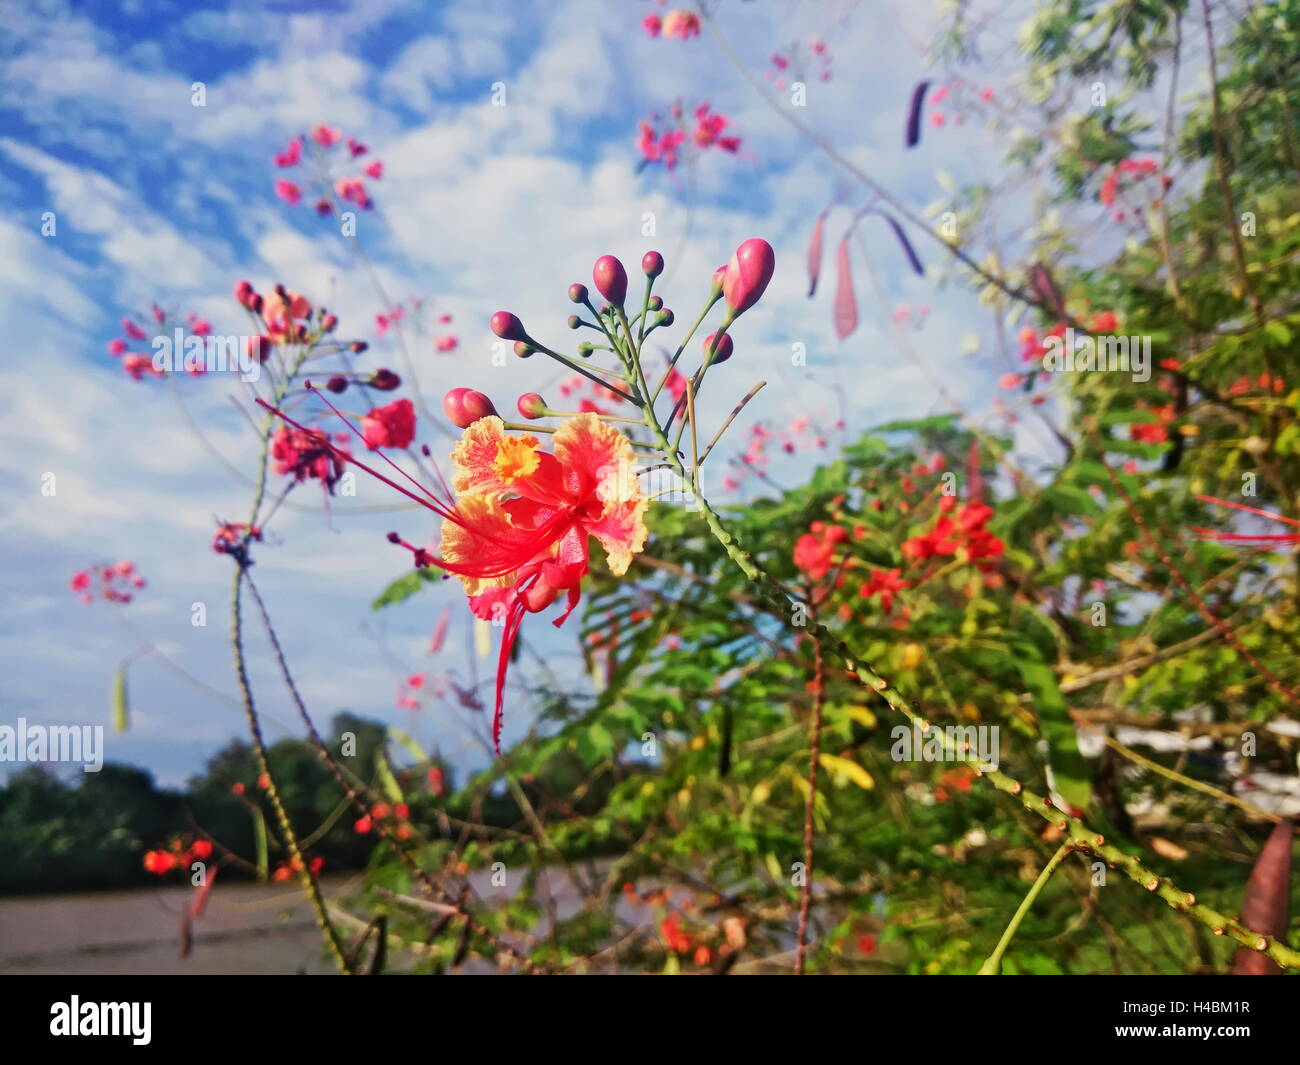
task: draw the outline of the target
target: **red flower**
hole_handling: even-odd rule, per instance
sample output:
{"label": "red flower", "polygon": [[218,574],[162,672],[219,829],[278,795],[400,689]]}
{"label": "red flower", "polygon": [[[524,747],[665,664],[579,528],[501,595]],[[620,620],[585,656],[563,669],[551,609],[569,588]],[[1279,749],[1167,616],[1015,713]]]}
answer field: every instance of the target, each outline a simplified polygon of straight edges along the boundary
{"label": "red flower", "polygon": [[900,579],[900,570],[896,568],[886,571],[873,569],[870,579],[859,588],[859,595],[869,599],[879,594],[882,608],[886,614],[892,613],[892,609],[895,593],[908,587],[910,582]]}
{"label": "red flower", "polygon": [[818,581],[825,577],[831,567],[835,547],[846,539],[847,533],[843,527],[834,525],[828,526],[821,522],[814,522],[810,528],[810,532],[800,536],[796,542],[793,555],[794,564],[812,581]]}
{"label": "red flower", "polygon": [[156,875],[163,875],[176,866],[176,857],[169,852],[162,850],[151,850],[146,852],[143,859],[143,866],[145,870]]}
{"label": "red flower", "polygon": [[407,448],[412,443],[415,430],[415,414],[412,402],[408,399],[403,398],[385,406],[376,408],[362,419],[363,435],[368,448],[375,450],[381,447]]}
{"label": "red flower", "polygon": [[278,474],[292,474],[297,482],[313,478],[321,480],[330,492],[341,476],[347,453],[330,443],[327,435],[321,431],[282,426],[273,436],[271,452]]}
{"label": "red flower", "polygon": [[661,922],[660,930],[668,949],[676,953],[685,953],[690,950],[691,944],[689,939],[682,930],[677,916],[674,912]]}

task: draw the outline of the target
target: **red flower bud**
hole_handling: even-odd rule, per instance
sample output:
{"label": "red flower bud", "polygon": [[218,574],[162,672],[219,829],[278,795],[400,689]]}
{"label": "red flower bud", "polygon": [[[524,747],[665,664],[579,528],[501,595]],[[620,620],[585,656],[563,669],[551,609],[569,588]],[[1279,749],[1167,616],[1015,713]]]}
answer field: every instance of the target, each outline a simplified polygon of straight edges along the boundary
{"label": "red flower bud", "polygon": [[[718,342],[716,351],[711,362],[715,364],[727,361],[733,353],[734,347],[732,337],[728,334],[723,334]],[[703,346],[706,358],[717,334],[712,332],[705,340]]]}
{"label": "red flower bud", "polygon": [[663,308],[663,299],[656,295],[650,298],[647,305],[650,311],[657,311]]}
{"label": "red flower bud", "polygon": [[491,331],[500,338],[515,341],[523,341],[527,335],[521,322],[514,314],[504,311],[498,311],[492,315],[489,323]]}
{"label": "red flower bud", "polygon": [[347,378],[337,374],[329,379],[326,386],[328,390],[336,394],[342,393],[346,390],[348,383]]}
{"label": "red flower bud", "polygon": [[358,340],[352,342],[349,346],[352,353],[359,354],[367,350],[368,346],[367,342]]}
{"label": "red flower bud", "polygon": [[260,315],[264,307],[264,302],[263,298],[260,294],[254,293],[248,297],[247,305],[248,309]]}
{"label": "red flower bud", "polygon": [[624,266],[615,256],[607,254],[598,258],[593,268],[593,280],[599,293],[612,305],[622,306],[626,295],[628,279]]}
{"label": "red flower bud", "polygon": [[520,340],[515,343],[513,349],[515,354],[521,358],[528,358],[534,353],[534,349],[524,341]]}
{"label": "red flower bud", "polygon": [[664,268],[664,261],[662,255],[656,251],[650,251],[644,254],[641,264],[642,268],[645,275],[650,278],[657,278],[662,272]]}
{"label": "red flower bud", "polygon": [[761,238],[750,238],[742,243],[736,250],[726,268],[723,280],[723,293],[733,315],[738,315],[752,306],[761,298],[774,272],[775,260],[774,252],[770,244]]}
{"label": "red flower bud", "polygon": [[459,428],[467,428],[475,422],[484,417],[496,415],[497,411],[489,398],[483,393],[460,386],[449,391],[443,399],[443,408],[449,420]]}
{"label": "red flower bud", "polygon": [[520,396],[517,402],[517,408],[521,416],[527,419],[536,419],[544,416],[547,409],[546,402],[539,393],[528,393]]}
{"label": "red flower bud", "polygon": [[255,294],[253,287],[247,280],[240,280],[234,287],[234,295],[237,301],[243,306],[248,307],[250,298]]}
{"label": "red flower bud", "polygon": [[568,294],[570,300],[576,304],[581,304],[586,302],[588,298],[588,291],[585,285],[578,283],[574,283],[569,287]]}
{"label": "red flower bud", "polygon": [[712,276],[711,287],[711,295],[715,297],[721,293],[723,289],[723,284],[727,269],[727,265],[725,264],[716,269]]}
{"label": "red flower bud", "polygon": [[378,369],[367,383],[369,387],[383,391],[391,391],[397,389],[401,383],[400,377],[388,369]]}

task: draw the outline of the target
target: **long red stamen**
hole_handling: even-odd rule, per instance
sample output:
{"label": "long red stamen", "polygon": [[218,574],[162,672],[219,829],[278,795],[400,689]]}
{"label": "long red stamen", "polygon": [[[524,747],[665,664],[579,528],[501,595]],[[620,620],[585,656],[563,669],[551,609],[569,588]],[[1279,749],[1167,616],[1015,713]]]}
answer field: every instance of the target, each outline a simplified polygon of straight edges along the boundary
{"label": "long red stamen", "polygon": [[462,524],[456,517],[452,508],[432,496],[428,499],[422,498],[367,465],[341,449],[328,440],[328,435],[322,431],[310,429],[291,418],[259,397],[255,402],[290,425],[304,432],[322,437],[321,445],[338,459],[355,465],[395,490],[446,519]]}
{"label": "long red stamen", "polygon": [[[305,389],[317,395],[362,443],[366,443],[364,434],[331,402],[329,398],[309,381],[304,384]],[[383,451],[378,450],[379,457],[397,472],[431,498],[437,501],[437,497],[419,481],[393,462]]]}
{"label": "long red stamen", "polygon": [[1277,513],[1264,510],[1241,503],[1199,494],[1196,498],[1204,502],[1225,506],[1241,511],[1250,513],[1295,526],[1300,527],[1300,520],[1293,519]]}

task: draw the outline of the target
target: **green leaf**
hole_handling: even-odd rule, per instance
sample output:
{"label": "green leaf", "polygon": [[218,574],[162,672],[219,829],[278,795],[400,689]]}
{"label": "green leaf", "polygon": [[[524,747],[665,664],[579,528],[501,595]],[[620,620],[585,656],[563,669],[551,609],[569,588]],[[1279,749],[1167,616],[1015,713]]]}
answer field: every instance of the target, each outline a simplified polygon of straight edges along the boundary
{"label": "green leaf", "polygon": [[1041,733],[1048,746],[1052,782],[1058,794],[1073,806],[1086,810],[1091,801],[1091,784],[1086,762],[1078,748],[1076,730],[1052,669],[1041,661],[1033,645],[1019,644],[1015,662],[1028,691],[1033,697]]}
{"label": "green leaf", "polygon": [[127,732],[129,725],[129,705],[127,685],[127,673],[128,665],[124,662],[119,666],[114,675],[110,695],[112,722],[115,732],[120,733]]}
{"label": "green leaf", "polygon": [[441,580],[440,574],[431,568],[425,567],[406,573],[391,583],[372,603],[372,609],[376,610],[405,601],[417,593],[427,583],[435,583]]}
{"label": "green leaf", "polygon": [[388,799],[394,803],[400,803],[404,801],[404,796],[392,771],[385,753],[381,750],[376,757],[376,771],[380,787]]}

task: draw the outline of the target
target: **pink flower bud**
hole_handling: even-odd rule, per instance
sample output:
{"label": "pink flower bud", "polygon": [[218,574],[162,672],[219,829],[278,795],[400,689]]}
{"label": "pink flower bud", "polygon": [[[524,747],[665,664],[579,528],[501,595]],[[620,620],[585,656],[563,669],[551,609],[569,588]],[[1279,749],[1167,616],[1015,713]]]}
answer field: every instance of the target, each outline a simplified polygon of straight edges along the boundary
{"label": "pink flower bud", "polygon": [[569,299],[576,304],[580,304],[585,303],[588,299],[588,291],[585,285],[578,283],[574,283],[569,287],[568,292]]}
{"label": "pink flower bud", "polygon": [[724,264],[716,269],[712,277],[711,288],[711,295],[716,296],[722,292],[724,281],[728,267]]}
{"label": "pink flower bud", "polygon": [[491,331],[500,338],[515,341],[523,341],[527,335],[521,322],[514,314],[504,311],[498,311],[492,315],[489,323]]}
{"label": "pink flower bud", "polygon": [[443,408],[449,420],[459,428],[467,428],[481,418],[496,415],[496,410],[490,399],[483,393],[463,387],[451,389],[444,397]]}
{"label": "pink flower bud", "polygon": [[237,301],[243,306],[248,307],[250,298],[255,294],[252,285],[246,280],[240,280],[234,287],[234,295]]}
{"label": "pink flower bud", "polygon": [[[711,362],[715,364],[727,361],[733,353],[734,347],[732,338],[729,334],[723,334],[718,342],[716,351]],[[717,334],[712,332],[705,340],[703,346],[706,358]]]}
{"label": "pink flower bud", "polygon": [[515,343],[513,347],[514,353],[521,358],[528,358],[534,353],[534,349],[524,341],[520,340]]}
{"label": "pink flower bud", "polygon": [[641,265],[644,273],[648,278],[657,278],[662,272],[664,268],[664,261],[662,255],[656,251],[650,251],[644,254]]}
{"label": "pink flower bud", "polygon": [[598,258],[593,268],[593,280],[599,293],[612,305],[622,306],[626,295],[628,280],[624,266],[615,256],[607,254]]}
{"label": "pink flower bud", "polygon": [[545,416],[547,406],[542,396],[537,393],[528,393],[520,396],[517,402],[517,408],[521,416],[527,419],[536,419]]}
{"label": "pink flower bud", "polygon": [[761,298],[774,272],[775,260],[774,251],[768,242],[760,238],[750,238],[742,243],[736,250],[726,268],[723,279],[723,293],[734,317],[752,306]]}

